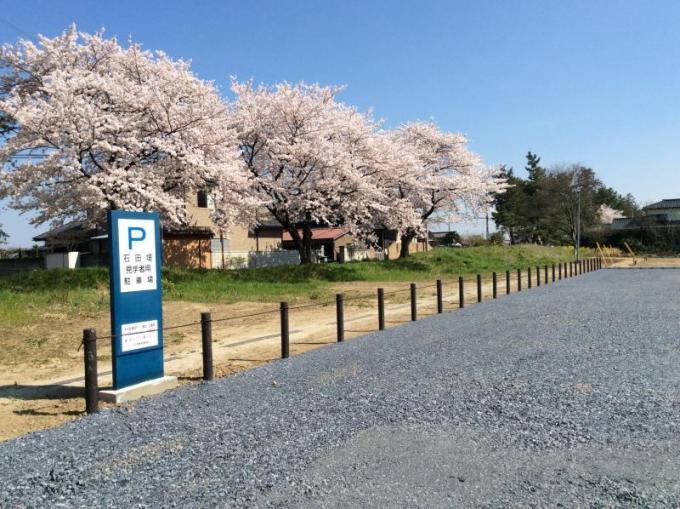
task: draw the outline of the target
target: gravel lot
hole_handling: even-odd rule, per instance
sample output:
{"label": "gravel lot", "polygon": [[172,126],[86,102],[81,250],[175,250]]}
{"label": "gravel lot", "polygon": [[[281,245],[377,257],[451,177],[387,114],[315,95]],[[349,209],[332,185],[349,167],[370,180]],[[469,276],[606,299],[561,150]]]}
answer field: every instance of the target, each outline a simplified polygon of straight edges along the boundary
{"label": "gravel lot", "polygon": [[680,506],[680,270],[598,271],[406,326],[325,348],[212,383],[191,386],[49,430],[0,444],[0,507],[127,507],[150,506],[177,507],[242,506],[246,507],[461,506]]}

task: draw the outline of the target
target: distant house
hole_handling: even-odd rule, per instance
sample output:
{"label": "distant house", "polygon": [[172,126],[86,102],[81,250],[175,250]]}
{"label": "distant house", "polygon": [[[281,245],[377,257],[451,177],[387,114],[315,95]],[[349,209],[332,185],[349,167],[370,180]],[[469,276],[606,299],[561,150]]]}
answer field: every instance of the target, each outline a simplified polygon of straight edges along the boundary
{"label": "distant house", "polygon": [[[328,262],[346,262],[367,259],[395,259],[399,257],[401,244],[401,239],[397,231],[383,228],[375,229],[376,241],[372,245],[356,239],[347,228],[339,227],[326,227],[318,226],[312,228],[312,248],[317,254],[319,261]],[[413,239],[411,246],[411,252],[427,251],[429,247],[427,239]],[[284,249],[295,249],[295,245],[290,232],[284,231],[282,237]],[[302,236],[302,230],[298,231]]]}
{"label": "distant house", "polygon": [[[164,265],[191,268],[229,268],[252,267],[300,262],[291,236],[267,211],[258,212],[257,227],[234,226],[226,235],[220,235],[211,218],[214,203],[208,193],[201,191],[189,195],[187,203],[189,225],[179,228],[162,228]],[[313,230],[313,248],[319,261],[333,261],[342,262],[370,258],[393,259],[398,257],[401,244],[398,232],[382,228],[375,230],[377,242],[370,246],[354,238],[347,228],[316,226]],[[33,237],[35,242],[44,242],[44,249],[49,253],[76,251],[80,253],[79,262],[81,266],[107,264],[108,237],[105,227],[89,228],[82,222],[76,221]],[[411,251],[416,252],[429,250],[427,239],[417,239],[412,242]]]}
{"label": "distant house", "polygon": [[[190,195],[187,204],[189,225],[179,228],[162,228],[164,265],[191,268],[216,268],[234,266],[249,266],[249,258],[253,253],[264,252],[281,251],[281,241],[282,227],[270,218],[261,218],[259,227],[251,229],[239,226],[232,229],[228,235],[222,236],[218,234],[210,217],[214,205],[209,195],[203,191]],[[88,229],[83,221],[75,221],[33,237],[35,242],[44,242],[44,250],[49,253],[76,251],[80,252],[80,266],[107,264],[108,236],[104,225]],[[271,263],[274,257],[269,255],[264,257]]]}
{"label": "distant house", "polygon": [[665,199],[642,208],[644,216],[654,218],[661,222],[671,223],[674,222],[680,222],[680,199]]}
{"label": "distant house", "polygon": [[614,220],[611,226],[612,229],[619,230],[638,228],[642,226],[649,227],[672,226],[680,226],[680,199],[665,199],[646,206],[641,209],[641,216],[634,218],[618,218]]}

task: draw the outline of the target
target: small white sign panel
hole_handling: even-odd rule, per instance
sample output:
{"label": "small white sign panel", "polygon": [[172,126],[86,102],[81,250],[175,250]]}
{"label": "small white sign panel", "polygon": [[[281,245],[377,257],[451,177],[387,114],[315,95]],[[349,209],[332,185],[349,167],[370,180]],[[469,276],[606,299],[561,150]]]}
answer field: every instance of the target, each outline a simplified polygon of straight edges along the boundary
{"label": "small white sign panel", "polygon": [[158,345],[158,320],[150,320],[148,321],[126,324],[122,324],[122,352],[126,352],[143,348],[153,347]]}
{"label": "small white sign panel", "polygon": [[118,219],[120,283],[121,292],[156,290],[158,286],[156,266],[157,260],[155,232],[155,224],[153,220],[131,219]]}

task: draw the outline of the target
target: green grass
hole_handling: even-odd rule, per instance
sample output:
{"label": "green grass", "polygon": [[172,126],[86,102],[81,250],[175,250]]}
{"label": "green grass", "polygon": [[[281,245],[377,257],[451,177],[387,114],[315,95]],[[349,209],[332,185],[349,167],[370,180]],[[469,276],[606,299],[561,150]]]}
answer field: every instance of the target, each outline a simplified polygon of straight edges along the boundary
{"label": "green grass", "polygon": [[[260,269],[227,271],[179,269],[170,268],[163,271],[164,300],[182,300],[198,302],[225,302],[250,301],[265,302],[311,300],[329,297],[333,282],[369,281],[374,282],[404,282],[433,281],[438,278],[447,279],[468,274],[497,272],[572,260],[571,248],[553,248],[527,245],[523,246],[488,246],[462,249],[446,248],[436,249],[426,253],[417,253],[405,259],[381,262],[377,261],[264,268]],[[0,325],[12,325],[27,323],[38,312],[75,312],[81,314],[95,313],[108,307],[108,271],[104,268],[84,268],[77,270],[36,271],[0,278]],[[584,256],[592,255],[584,251]]]}

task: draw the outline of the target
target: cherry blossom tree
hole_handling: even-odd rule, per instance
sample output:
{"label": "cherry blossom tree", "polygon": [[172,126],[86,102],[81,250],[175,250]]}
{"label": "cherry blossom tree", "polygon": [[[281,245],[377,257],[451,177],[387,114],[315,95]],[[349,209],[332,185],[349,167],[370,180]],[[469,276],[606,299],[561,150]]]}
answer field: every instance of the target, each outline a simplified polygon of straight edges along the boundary
{"label": "cherry blossom tree", "polygon": [[603,204],[599,207],[597,215],[602,225],[609,225],[613,223],[615,219],[625,218],[624,212],[615,209],[605,204]]}
{"label": "cherry blossom tree", "polygon": [[163,53],[146,51],[134,42],[123,48],[115,38],[106,39],[102,34],[80,33],[73,27],[55,38],[40,37],[37,44],[24,39],[13,45],[4,45],[0,51],[0,119],[3,126],[4,142],[0,148],[0,157],[4,163],[0,183],[0,197],[8,198],[10,206],[21,211],[38,210],[32,223],[61,223],[73,219],[85,220],[93,224],[101,221],[106,210],[159,211],[166,225],[180,225],[188,221],[184,197],[191,190],[213,186],[213,193],[221,193],[221,220],[223,224],[243,210],[243,189],[247,184],[233,130],[228,129],[227,109],[213,84],[201,80],[191,73],[189,62],[173,60]]}
{"label": "cherry blossom tree", "polygon": [[418,218],[415,223],[408,221],[401,224],[402,239],[400,257],[408,257],[411,240],[425,233],[428,222],[435,220],[442,222],[454,222],[488,211],[495,194],[502,192],[505,187],[505,182],[498,170],[484,165],[479,156],[468,149],[466,139],[462,134],[443,132],[432,122],[414,122],[401,126],[390,134],[401,152],[411,154],[418,162],[412,170],[400,174],[397,183],[391,191],[396,199],[409,202],[411,207],[418,212]]}
{"label": "cherry blossom tree", "polygon": [[392,166],[394,143],[377,135],[379,125],[370,116],[336,100],[341,88],[315,85],[279,83],[271,87],[233,81],[232,88],[237,98],[233,108],[233,118],[242,152],[243,161],[250,175],[251,188],[256,197],[290,234],[300,254],[302,263],[310,263],[312,259],[312,227],[317,224],[345,226],[362,238],[370,235],[377,218],[383,217],[393,204],[383,184],[385,171]]}

